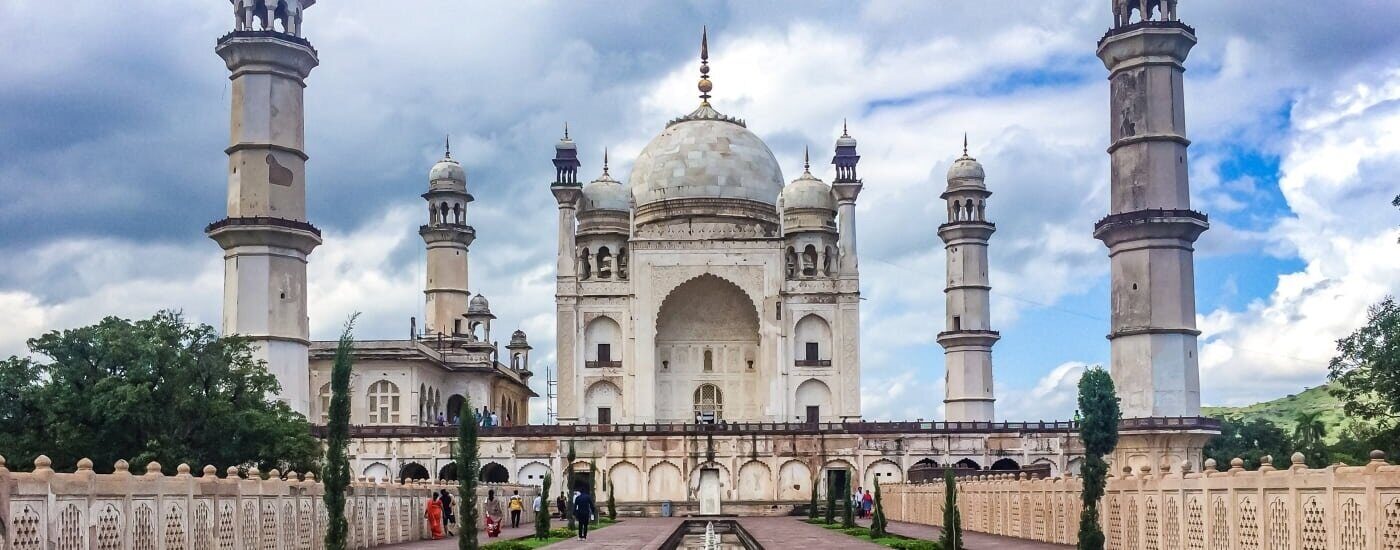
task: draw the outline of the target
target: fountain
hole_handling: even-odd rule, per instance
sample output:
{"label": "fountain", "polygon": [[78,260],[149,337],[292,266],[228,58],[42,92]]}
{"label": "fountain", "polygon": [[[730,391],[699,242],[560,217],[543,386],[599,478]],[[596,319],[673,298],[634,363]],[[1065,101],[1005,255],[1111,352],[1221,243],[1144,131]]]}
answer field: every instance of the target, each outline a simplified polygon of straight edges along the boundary
{"label": "fountain", "polygon": [[661,550],[762,550],[763,546],[755,541],[739,522],[733,519],[717,519],[707,520],[691,519],[682,522],[660,547]]}

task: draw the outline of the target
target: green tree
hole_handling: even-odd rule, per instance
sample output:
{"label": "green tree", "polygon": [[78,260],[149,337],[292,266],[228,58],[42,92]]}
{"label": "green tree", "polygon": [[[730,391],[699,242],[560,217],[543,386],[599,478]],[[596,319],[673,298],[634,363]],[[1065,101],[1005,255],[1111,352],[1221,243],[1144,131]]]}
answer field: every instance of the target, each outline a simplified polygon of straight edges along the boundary
{"label": "green tree", "polygon": [[1327,446],[1325,442],[1326,432],[1326,426],[1322,420],[1320,410],[1310,412],[1299,412],[1295,418],[1295,424],[1293,439],[1297,447],[1295,450],[1304,454],[1309,465],[1320,468],[1326,466],[1329,458]]}
{"label": "green tree", "polygon": [[872,538],[881,538],[887,536],[887,527],[888,523],[883,510],[880,485],[877,477],[875,484],[874,498],[870,531]]}
{"label": "green tree", "polygon": [[1337,342],[1338,355],[1329,362],[1329,379],[1334,382],[1332,393],[1343,400],[1344,410],[1348,416],[1381,419],[1391,424],[1400,419],[1400,306],[1393,297],[1386,297],[1383,301],[1369,308],[1367,324]]}
{"label": "green tree", "polygon": [[818,517],[818,491],[819,477],[814,476],[811,483],[811,490],[809,510],[809,519],[814,520]]}
{"label": "green tree", "polygon": [[837,487],[828,479],[826,491],[826,507],[824,515],[824,523],[829,525],[835,523],[835,511]]}
{"label": "green tree", "polygon": [[851,528],[855,527],[851,489],[848,484],[843,489],[843,505],[842,528]]}
{"label": "green tree", "polygon": [[589,521],[590,527],[597,518],[596,510],[597,502],[597,477],[598,477],[595,459],[590,459],[589,466],[589,483],[588,492],[594,503],[594,512]]}
{"label": "green tree", "polygon": [[1218,469],[1226,469],[1234,458],[1242,458],[1244,469],[1255,470],[1260,466],[1263,457],[1268,456],[1281,458],[1290,456],[1297,446],[1285,431],[1270,421],[1260,418],[1245,420],[1227,417],[1221,419],[1221,433],[1211,438],[1204,447],[1204,456],[1216,460]]}
{"label": "green tree", "polygon": [[1082,499],[1083,509],[1079,529],[1078,550],[1104,550],[1104,535],[1100,527],[1098,504],[1104,493],[1107,474],[1107,464],[1103,457],[1113,451],[1118,441],[1118,426],[1121,419],[1121,413],[1112,378],[1108,371],[1101,368],[1092,368],[1085,371],[1078,384],[1078,405],[1083,414],[1080,423],[1080,437],[1085,450],[1085,460],[1082,467],[1083,485]]}
{"label": "green tree", "polygon": [[575,517],[573,511],[573,492],[576,487],[576,482],[573,478],[573,464],[577,458],[573,441],[570,441],[567,456],[567,461],[565,479],[565,513],[568,530],[572,531],[576,529]]}
{"label": "green tree", "polygon": [[248,340],[238,337],[220,337],[211,326],[188,324],[179,313],[163,311],[148,319],[133,321],[110,316],[93,325],[45,334],[27,341],[32,357],[15,357],[0,361],[0,445],[14,469],[27,469],[37,455],[48,454],[57,470],[72,468],[80,458],[92,458],[98,471],[109,471],[116,460],[127,459],[138,472],[150,461],[158,461],[173,475],[178,464],[188,463],[198,470],[201,465],[256,465],[265,472],[273,468],[320,473],[321,443],[312,436],[306,419],[273,397],[280,389],[276,379],[254,355]]}
{"label": "green tree", "polygon": [[535,537],[538,539],[545,539],[549,537],[550,524],[549,497],[552,480],[552,473],[546,473],[544,478],[540,496],[540,509],[536,511],[535,524]]}
{"label": "green tree", "polygon": [[350,467],[347,453],[350,406],[349,384],[353,358],[353,326],[357,313],[348,319],[340,336],[332,366],[331,377],[331,398],[326,429],[326,459],[323,470],[324,501],[328,514],[328,522],[325,534],[325,545],[327,550],[343,550],[347,549],[348,523],[345,516],[346,491],[351,479]]}
{"label": "green tree", "polygon": [[459,530],[458,545],[460,550],[478,550],[478,535],[479,509],[476,496],[476,487],[479,468],[478,421],[468,396],[462,402],[459,414],[457,453],[458,457],[456,461],[458,478],[459,510],[462,519]]}
{"label": "green tree", "polygon": [[944,550],[964,550],[960,512],[957,507],[957,486],[955,477],[951,469],[945,469],[945,501],[943,507],[943,528],[940,534],[940,547]]}
{"label": "green tree", "polygon": [[612,481],[610,480],[608,484],[607,515],[609,520],[616,520],[616,508],[614,496],[615,489]]}

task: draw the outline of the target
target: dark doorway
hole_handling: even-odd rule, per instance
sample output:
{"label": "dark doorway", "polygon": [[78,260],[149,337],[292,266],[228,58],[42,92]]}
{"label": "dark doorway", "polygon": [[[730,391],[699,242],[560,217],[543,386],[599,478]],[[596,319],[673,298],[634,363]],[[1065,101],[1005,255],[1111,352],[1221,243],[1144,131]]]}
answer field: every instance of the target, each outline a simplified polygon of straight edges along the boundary
{"label": "dark doorway", "polygon": [[819,344],[816,342],[805,342],[805,361],[819,361]]}
{"label": "dark doorway", "polygon": [[593,474],[585,468],[580,470],[575,470],[570,477],[570,486],[572,491],[592,494],[593,490]]}
{"label": "dark doorway", "polygon": [[420,464],[414,462],[410,462],[401,468],[398,478],[401,484],[408,479],[417,480],[427,480],[430,476],[428,470]]}
{"label": "dark doorway", "polygon": [[814,424],[820,422],[820,407],[815,405],[806,406],[806,422]]}
{"label": "dark doorway", "polygon": [[1014,460],[1007,458],[1003,458],[996,461],[992,464],[990,469],[994,471],[1015,471],[1020,469],[1019,464]]}
{"label": "dark doorway", "polygon": [[850,486],[848,469],[827,469],[827,487],[828,495],[833,495],[838,499],[849,496]]}
{"label": "dark doorway", "polygon": [[509,474],[505,467],[496,463],[488,463],[481,468],[480,473],[479,480],[483,482],[494,483],[507,483],[509,480]]}
{"label": "dark doorway", "polygon": [[611,411],[610,407],[599,407],[597,410],[597,422],[601,425],[611,425]]}
{"label": "dark doorway", "polygon": [[597,349],[597,361],[600,363],[607,363],[611,362],[610,344],[598,344]]}
{"label": "dark doorway", "polygon": [[456,481],[459,479],[458,474],[458,468],[456,462],[450,462],[442,467],[439,473],[439,481]]}
{"label": "dark doorway", "polygon": [[970,459],[965,458],[956,462],[954,466],[958,468],[969,468],[975,470],[981,470],[980,465],[974,461]]}
{"label": "dark doorway", "polygon": [[446,415],[451,420],[452,420],[455,425],[460,418],[462,406],[465,400],[462,395],[454,394],[449,397],[447,401],[447,408]]}

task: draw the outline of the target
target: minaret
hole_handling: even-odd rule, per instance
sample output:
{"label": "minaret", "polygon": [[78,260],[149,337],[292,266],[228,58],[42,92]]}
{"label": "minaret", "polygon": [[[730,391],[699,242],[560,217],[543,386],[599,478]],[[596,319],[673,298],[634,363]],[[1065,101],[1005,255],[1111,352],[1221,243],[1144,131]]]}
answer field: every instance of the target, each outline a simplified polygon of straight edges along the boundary
{"label": "minaret", "polygon": [[[279,398],[304,415],[308,413],[310,397],[308,367],[309,330],[306,289],[306,266],[309,253],[321,243],[320,232],[307,221],[303,97],[306,77],[319,62],[315,48],[299,35],[302,10],[314,4],[314,0],[292,0],[289,9],[257,14],[252,9],[236,10],[236,30],[218,40],[216,51],[231,72],[231,127],[229,156],[227,217],[208,226],[205,233],[224,249],[225,273],[222,333],[250,338],[256,359],[264,361],[281,386]],[[262,26],[254,31],[255,20]],[[280,21],[283,31],[275,30]]]}
{"label": "minaret", "polygon": [[[1192,28],[1176,20],[1176,0],[1115,1],[1114,26],[1098,43],[1097,53],[1110,73],[1111,200],[1110,213],[1095,225],[1094,235],[1108,246],[1111,266],[1111,371],[1125,421],[1111,461],[1113,471],[1167,468],[1179,469],[1184,461],[1199,471],[1204,443],[1217,431],[1200,421],[1198,354],[1194,285],[1193,243],[1209,227],[1206,215],[1190,209],[1183,83],[1184,60],[1197,41]],[[1140,12],[1140,22],[1131,22],[1134,9]]]}
{"label": "minaret", "polygon": [[947,188],[940,197],[948,201],[948,222],[939,226],[938,233],[945,244],[947,267],[945,330],[937,335],[937,341],[945,350],[946,379],[945,416],[948,422],[990,422],[994,420],[995,404],[991,347],[999,340],[999,333],[991,329],[988,266],[988,242],[996,227],[985,219],[985,201],[992,194],[985,186],[985,174],[981,164],[968,155],[965,136],[962,156],[954,161],[947,174]]}
{"label": "minaret", "polygon": [[469,305],[468,276],[468,249],[475,236],[474,230],[467,222],[467,206],[474,198],[467,192],[465,172],[461,165],[450,157],[450,139],[446,147],[444,158],[433,166],[429,174],[429,190],[422,195],[428,206],[427,224],[420,226],[419,232],[427,248],[427,277],[425,287],[425,329],[430,334],[456,336],[464,333],[462,324]]}
{"label": "minaret", "polygon": [[550,187],[558,205],[558,233],[556,307],[556,359],[558,367],[558,422],[563,425],[578,422],[578,408],[575,403],[577,385],[575,381],[578,349],[577,282],[578,282],[575,253],[576,244],[576,215],[582,188],[577,179],[577,171],[581,164],[577,158],[577,146],[569,137],[567,124],[562,138],[555,146],[556,154],[552,161],[556,171],[556,178]]}
{"label": "minaret", "polygon": [[848,132],[846,125],[843,120],[843,132],[836,142],[835,154],[831,162],[836,168],[836,176],[831,185],[837,200],[838,238],[839,263],[838,277],[844,279],[858,279],[858,259],[856,241],[855,202],[863,187],[863,182],[858,176],[856,170],[860,157],[856,150],[857,142]]}

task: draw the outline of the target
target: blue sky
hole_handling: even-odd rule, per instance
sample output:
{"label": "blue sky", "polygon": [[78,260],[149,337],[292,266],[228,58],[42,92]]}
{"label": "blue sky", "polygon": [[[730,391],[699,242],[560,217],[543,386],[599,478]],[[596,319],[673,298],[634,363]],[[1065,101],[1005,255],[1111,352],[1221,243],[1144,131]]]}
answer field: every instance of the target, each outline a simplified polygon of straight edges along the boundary
{"label": "blue sky", "polygon": [[[857,210],[862,258],[864,409],[870,418],[941,418],[942,350],[932,341],[943,319],[943,251],[936,234],[944,176],[967,131],[993,191],[987,214],[998,226],[991,253],[999,417],[1068,417],[1078,371],[1107,360],[1107,257],[1090,227],[1107,210],[1107,83],[1093,46],[1109,24],[1109,0],[1028,2],[1014,17],[973,1],[468,3],[428,0],[388,11],[380,1],[319,2],[307,13],[306,33],[322,56],[307,88],[308,210],[327,240],[312,256],[310,302],[314,338],[331,338],[348,312],[361,311],[361,338],[399,338],[421,310],[423,246],[415,233],[426,174],[449,132],[473,193],[472,287],[489,296],[503,324],[529,332],[538,366],[552,363],[553,200],[547,190],[552,145],[566,119],[580,145],[584,176],[597,173],[603,147],[612,150],[613,174],[625,180],[636,152],[672,118],[693,108],[699,26],[709,25],[716,108],[742,119],[773,149],[790,179],[798,174],[803,146],[828,152],[845,118],[859,141],[866,187]],[[1205,402],[1234,405],[1288,394],[1322,381],[1334,341],[1362,322],[1366,306],[1400,290],[1397,214],[1388,201],[1400,191],[1400,44],[1393,36],[1400,5],[1366,1],[1186,2],[1179,11],[1201,39],[1189,58],[1186,87],[1194,207],[1209,213],[1213,227],[1198,243],[1197,286]],[[0,170],[0,355],[24,352],[23,340],[44,330],[88,324],[107,314],[146,316],[161,308],[181,309],[198,321],[217,323],[222,283],[219,249],[202,235],[204,225],[223,216],[229,81],[212,45],[233,23],[226,3],[167,0],[75,3],[57,14],[49,1],[8,0],[0,9]]]}

